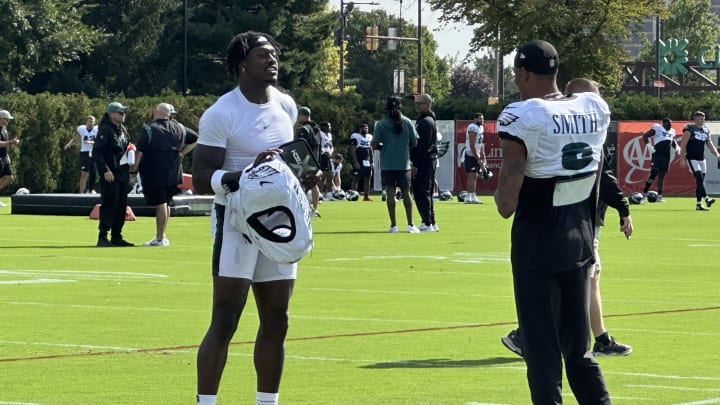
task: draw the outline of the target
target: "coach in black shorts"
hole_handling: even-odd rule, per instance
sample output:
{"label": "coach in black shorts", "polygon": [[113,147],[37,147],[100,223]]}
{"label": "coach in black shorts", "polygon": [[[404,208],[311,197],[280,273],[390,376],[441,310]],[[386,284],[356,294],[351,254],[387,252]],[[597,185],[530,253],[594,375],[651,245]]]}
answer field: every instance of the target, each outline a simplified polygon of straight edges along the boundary
{"label": "coach in black shorts", "polygon": [[138,151],[135,164],[132,169],[131,174],[137,174],[138,167],[143,188],[143,193],[147,204],[155,207],[156,227],[156,234],[154,238],[143,244],[147,246],[169,246],[169,240],[165,237],[165,232],[170,215],[170,209],[173,197],[177,192],[177,186],[182,183],[182,158],[195,147],[198,137],[197,133],[174,120],[170,119],[172,106],[166,103],[159,103],[153,113],[153,120],[142,128],[139,135],[137,147]]}

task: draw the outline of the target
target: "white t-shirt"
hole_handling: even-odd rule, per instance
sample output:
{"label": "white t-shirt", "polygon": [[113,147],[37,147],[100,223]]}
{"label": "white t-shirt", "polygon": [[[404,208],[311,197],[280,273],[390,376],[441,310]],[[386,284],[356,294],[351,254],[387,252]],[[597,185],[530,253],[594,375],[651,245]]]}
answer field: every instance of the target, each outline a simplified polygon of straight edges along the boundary
{"label": "white t-shirt", "polygon": [[470,144],[470,132],[477,133],[476,140],[476,150],[480,151],[483,142],[484,134],[484,126],[478,125],[473,122],[467,127],[466,134],[465,150],[465,154],[469,156],[473,156]]}
{"label": "white t-shirt", "polygon": [[673,140],[676,136],[676,132],[674,128],[667,130],[660,124],[654,124],[651,129],[654,130],[653,142],[654,146],[661,142]]}
{"label": "white t-shirt", "polygon": [[81,140],[80,148],[81,152],[90,152],[93,148],[94,141],[98,131],[98,126],[94,126],[89,132],[86,125],[81,125],[77,127],[77,132],[80,136]]}
{"label": "white t-shirt", "polygon": [[332,153],[333,151],[332,134],[328,132],[328,133],[321,131],[320,130],[321,140],[321,153]]}
{"label": "white t-shirt", "polygon": [[[293,99],[288,95],[281,92],[274,87],[270,87],[270,100],[264,104],[256,104],[247,100],[238,87],[236,88],[220,97],[217,101],[204,112],[199,121],[199,137],[197,143],[203,145],[222,148],[226,150],[222,170],[231,171],[242,170],[254,161],[259,153],[269,148],[277,147],[294,139],[294,124],[297,118],[297,108]],[[215,202],[222,205],[226,204],[225,195],[215,193]]]}

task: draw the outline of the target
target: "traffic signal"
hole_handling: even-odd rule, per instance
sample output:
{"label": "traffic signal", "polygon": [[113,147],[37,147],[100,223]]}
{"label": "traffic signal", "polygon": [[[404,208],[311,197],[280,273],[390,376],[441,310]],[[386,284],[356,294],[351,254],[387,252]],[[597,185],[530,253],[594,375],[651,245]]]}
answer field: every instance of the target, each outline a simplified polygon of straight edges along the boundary
{"label": "traffic signal", "polygon": [[373,36],[377,37],[379,32],[377,25],[372,27],[368,26],[366,29],[366,39],[365,44],[367,50],[378,50],[379,40],[378,38],[370,38],[367,36]]}
{"label": "traffic signal", "polygon": [[[379,46],[379,39],[377,38],[373,38],[372,41],[372,50],[377,50]],[[372,29],[373,34],[372,35],[376,37],[379,35],[379,30],[377,26],[373,26]]]}
{"label": "traffic signal", "polygon": [[419,94],[424,93],[425,83],[425,79],[413,78],[412,85],[412,94]]}

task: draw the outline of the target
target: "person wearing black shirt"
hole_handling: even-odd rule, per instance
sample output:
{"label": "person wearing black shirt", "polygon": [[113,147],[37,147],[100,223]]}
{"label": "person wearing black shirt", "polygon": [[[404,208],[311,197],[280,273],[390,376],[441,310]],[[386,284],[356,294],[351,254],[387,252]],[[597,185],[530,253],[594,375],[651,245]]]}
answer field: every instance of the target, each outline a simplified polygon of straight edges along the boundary
{"label": "person wearing black shirt", "polygon": [[411,150],[412,172],[412,188],[415,202],[422,220],[419,230],[423,232],[433,232],[437,231],[434,210],[434,205],[432,197],[437,159],[437,131],[434,113],[431,109],[432,105],[432,98],[427,94],[422,94],[415,97],[415,109],[419,114],[415,126],[419,137],[417,146]]}
{"label": "person wearing black shirt", "polygon": [[[129,189],[129,166],[127,162],[127,151],[130,140],[126,129],[123,124],[127,107],[118,102],[113,102],[107,105],[106,111],[100,122],[92,153],[93,160],[98,172],[101,176],[100,184],[101,198],[98,241],[96,246],[101,247],[117,246],[126,247],[135,245],[123,239],[122,232],[124,225],[127,206],[127,196]],[[108,232],[112,234],[108,241]]]}

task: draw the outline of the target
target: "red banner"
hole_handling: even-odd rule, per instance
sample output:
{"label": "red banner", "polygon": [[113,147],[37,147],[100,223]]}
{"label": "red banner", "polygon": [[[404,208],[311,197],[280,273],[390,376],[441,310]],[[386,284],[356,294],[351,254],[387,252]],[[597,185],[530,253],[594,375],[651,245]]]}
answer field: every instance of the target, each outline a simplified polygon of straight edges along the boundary
{"label": "red banner", "polygon": [[[493,174],[492,178],[486,181],[478,177],[476,184],[476,192],[483,193],[494,192],[497,185],[497,176],[499,172],[502,160],[500,143],[497,134],[496,125],[496,121],[485,121],[484,126],[484,137],[483,139],[488,167]],[[457,158],[455,164],[454,189],[457,192],[467,190],[467,175],[462,163],[458,164],[459,160],[465,146],[467,127],[474,121],[470,120],[459,120],[455,122],[455,145],[456,149],[455,154]]]}
{"label": "red banner", "polygon": [[[620,121],[618,126],[617,164],[618,174],[618,180],[620,187],[625,193],[642,192],[650,172],[651,162],[651,154],[647,149],[642,139],[642,134],[650,129],[657,121]],[[695,181],[688,169],[686,161],[673,152],[671,159],[669,170],[665,177],[663,195],[694,195],[695,189]],[[680,142],[683,128],[690,121],[677,121],[672,123],[677,135],[676,141]],[[657,190],[657,176],[650,190]]]}

